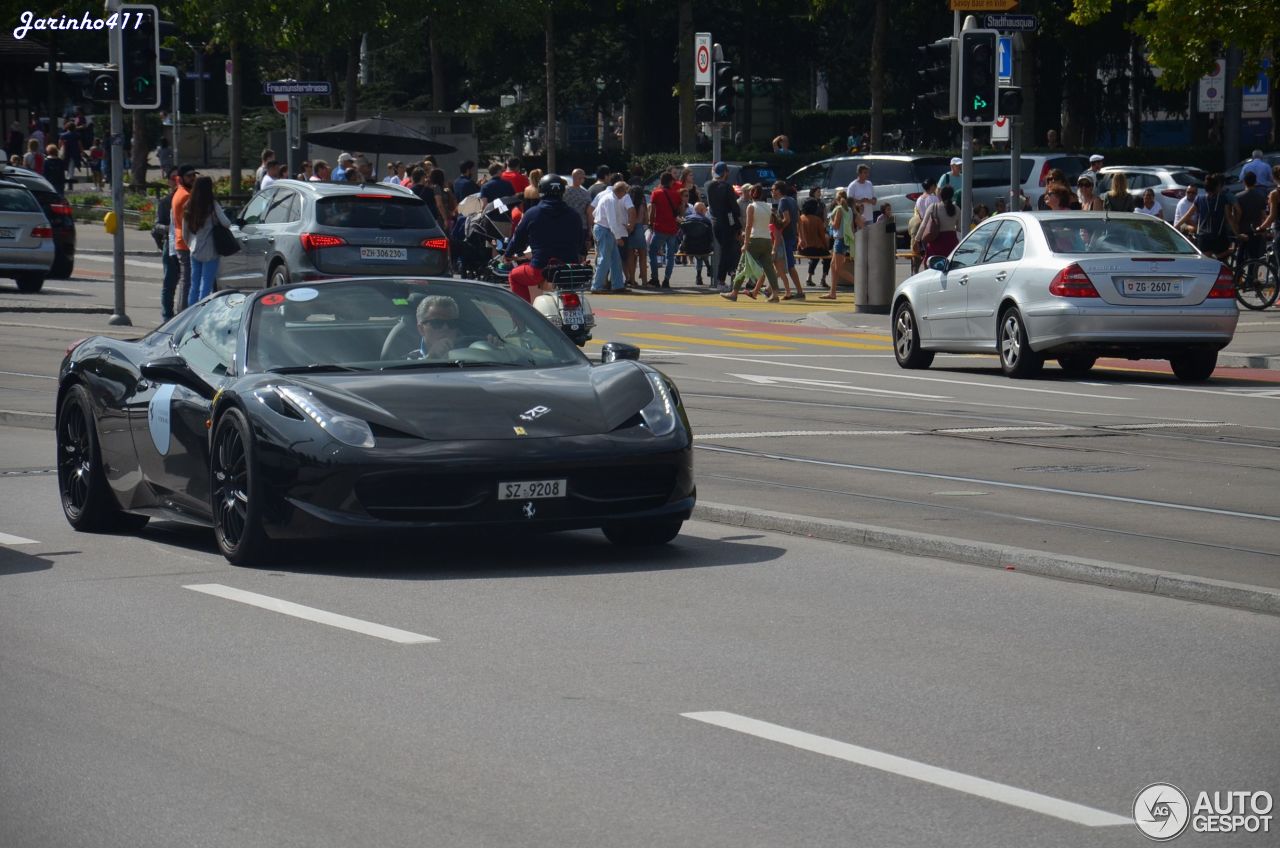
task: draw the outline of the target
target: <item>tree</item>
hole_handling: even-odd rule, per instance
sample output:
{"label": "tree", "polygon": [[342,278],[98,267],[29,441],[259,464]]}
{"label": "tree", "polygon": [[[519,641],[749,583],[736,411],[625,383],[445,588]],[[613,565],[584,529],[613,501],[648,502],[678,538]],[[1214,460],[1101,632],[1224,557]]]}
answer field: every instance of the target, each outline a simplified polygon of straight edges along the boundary
{"label": "tree", "polygon": [[1163,71],[1158,84],[1167,89],[1185,90],[1196,84],[1199,78],[1210,72],[1215,61],[1228,46],[1241,48],[1243,61],[1238,81],[1246,84],[1255,79],[1261,70],[1262,60],[1280,44],[1280,18],[1273,0],[1234,0],[1230,3],[1206,3],[1201,0],[1074,0],[1074,9],[1069,20],[1080,25],[1095,23],[1115,7],[1134,6],[1141,10],[1129,27],[1145,40],[1150,63]]}

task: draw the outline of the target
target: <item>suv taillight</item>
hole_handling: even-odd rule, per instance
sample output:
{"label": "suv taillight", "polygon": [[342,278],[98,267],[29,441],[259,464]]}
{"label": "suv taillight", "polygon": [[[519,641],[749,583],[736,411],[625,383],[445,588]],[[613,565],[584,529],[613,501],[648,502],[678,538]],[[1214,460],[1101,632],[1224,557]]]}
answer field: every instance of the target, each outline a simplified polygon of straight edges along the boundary
{"label": "suv taillight", "polygon": [[52,238],[53,233],[51,228],[46,226],[38,226],[31,229],[31,236],[34,238]]}
{"label": "suv taillight", "polygon": [[1089,277],[1078,264],[1073,263],[1057,273],[1050,283],[1049,290],[1050,294],[1061,297],[1084,298],[1096,298],[1100,296]]}
{"label": "suv taillight", "polygon": [[1206,297],[1213,299],[1231,299],[1235,297],[1235,286],[1233,273],[1227,265],[1222,264],[1214,284]]}
{"label": "suv taillight", "polygon": [[1185,189],[1180,188],[1176,189],[1162,189],[1161,194],[1166,197],[1180,199],[1184,197],[1186,193]]}
{"label": "suv taillight", "polygon": [[73,213],[72,207],[68,204],[58,203],[50,204],[50,212],[55,215],[70,217]]}
{"label": "suv taillight", "polygon": [[447,250],[449,245],[447,239],[441,238],[426,238],[421,243],[421,247],[438,250]]}
{"label": "suv taillight", "polygon": [[914,203],[916,201],[922,196],[922,192],[914,192],[906,194],[906,198]]}
{"label": "suv taillight", "polygon": [[1043,187],[1047,185],[1047,178],[1052,169],[1048,161],[1043,164],[1039,179],[1039,186]]}
{"label": "suv taillight", "polygon": [[336,236],[308,233],[300,234],[300,240],[304,250],[312,250],[329,247],[345,245],[346,240]]}

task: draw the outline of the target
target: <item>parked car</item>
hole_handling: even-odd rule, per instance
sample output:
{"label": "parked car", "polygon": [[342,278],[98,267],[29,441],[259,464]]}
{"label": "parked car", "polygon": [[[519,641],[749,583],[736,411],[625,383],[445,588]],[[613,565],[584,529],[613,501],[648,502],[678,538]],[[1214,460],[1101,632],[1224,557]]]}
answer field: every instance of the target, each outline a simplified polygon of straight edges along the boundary
{"label": "parked car", "polygon": [[[1034,210],[1044,192],[1049,174],[1055,169],[1062,170],[1069,181],[1074,181],[1077,175],[1088,167],[1088,157],[1075,154],[1028,154],[1020,157],[1019,179],[1022,190]],[[1010,179],[1010,156],[986,155],[974,158],[972,181],[975,206],[982,203],[994,212],[996,208],[996,201],[1001,198],[1008,199]]]}
{"label": "parked car", "polygon": [[48,276],[55,259],[52,228],[34,195],[23,185],[14,181],[0,180],[0,276],[14,279],[20,291],[26,293],[39,292]]}
{"label": "parked car", "polygon": [[1130,359],[1167,358],[1179,380],[1207,380],[1215,370],[1218,351],[1231,342],[1239,316],[1231,270],[1219,261],[1202,256],[1194,245],[1168,224],[1137,213],[1102,214],[1075,212],[1002,213],[974,229],[948,257],[932,257],[927,269],[898,284],[892,302],[891,335],[897,362],[904,368],[927,368],[937,352],[998,354],[1003,372],[1012,377],[1035,377],[1046,359],[1057,359],[1060,368],[1073,375],[1084,375],[1102,354]]}
{"label": "parked car", "polygon": [[923,181],[928,178],[936,179],[948,171],[949,157],[915,155],[869,154],[837,157],[811,164],[791,174],[787,179],[796,189],[799,196],[805,197],[812,188],[820,188],[824,202],[830,206],[834,201],[837,189],[846,187],[857,179],[857,167],[863,163],[871,168],[869,180],[873,183],[879,203],[889,202],[899,225],[895,231],[898,248],[906,247],[908,237],[905,223],[911,216],[915,202],[923,192]]}
{"label": "parked car", "polygon": [[[1244,188],[1241,176],[1243,167],[1251,160],[1247,159],[1237,163],[1226,171],[1227,181],[1224,185],[1224,190],[1234,195]],[[1271,168],[1280,164],[1280,151],[1262,155],[1262,160]]]}
{"label": "parked car", "polygon": [[1161,166],[1106,166],[1102,168],[1097,182],[1096,193],[1100,196],[1110,191],[1112,175],[1123,172],[1127,182],[1127,193],[1135,197],[1140,205],[1142,196],[1147,188],[1154,190],[1156,200],[1161,208],[1163,219],[1172,224],[1177,204],[1185,194],[1187,186],[1194,185],[1202,189],[1207,174],[1203,170],[1190,166],[1165,165]]}
{"label": "parked car", "polygon": [[[734,187],[736,192],[740,193],[740,187],[745,184],[772,183],[777,179],[776,173],[768,164],[760,162],[728,162],[728,180]],[[712,178],[712,163],[685,163],[680,169],[687,168],[691,170],[694,184],[701,190]],[[650,195],[658,186],[662,171],[648,177],[644,184],[645,192]]]}
{"label": "parked car", "polygon": [[247,288],[284,285],[295,282],[354,275],[414,275],[449,276],[448,240],[424,201],[405,188],[386,184],[340,184],[279,180],[254,195],[233,220],[231,229],[241,246],[241,251],[221,259],[218,275],[219,287]]}
{"label": "parked car", "polygon": [[57,193],[53,186],[42,176],[25,168],[3,165],[0,169],[0,178],[22,184],[33,194],[52,227],[55,261],[48,276],[57,279],[68,279],[73,274],[76,245],[76,227],[72,209],[65,196]]}

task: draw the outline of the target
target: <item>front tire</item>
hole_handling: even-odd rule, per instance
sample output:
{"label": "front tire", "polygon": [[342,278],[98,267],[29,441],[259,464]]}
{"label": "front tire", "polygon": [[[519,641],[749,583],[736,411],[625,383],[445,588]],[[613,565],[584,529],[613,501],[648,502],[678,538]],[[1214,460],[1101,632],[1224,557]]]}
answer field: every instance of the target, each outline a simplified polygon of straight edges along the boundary
{"label": "front tire", "polygon": [[45,276],[38,274],[23,274],[16,277],[15,281],[20,292],[25,293],[37,293],[41,291],[45,281]]}
{"label": "front tire", "polygon": [[1200,382],[1208,380],[1215,370],[1218,355],[1217,351],[1190,351],[1171,358],[1170,363],[1175,376],[1180,380],[1186,382]]}
{"label": "front tire", "polygon": [[233,564],[241,566],[267,564],[273,547],[263,528],[262,513],[264,505],[261,480],[251,428],[240,409],[231,408],[220,417],[215,430],[210,459],[211,489],[211,503],[216,541],[224,557]]}
{"label": "front tire", "polygon": [[683,523],[683,519],[673,519],[665,518],[612,523],[602,527],[605,536],[614,544],[621,547],[642,547],[663,545],[672,541],[679,533]]}
{"label": "front tire", "polygon": [[83,386],[76,384],[69,388],[58,410],[56,428],[57,472],[62,509],[70,525],[80,532],[133,532],[146,526],[149,517],[122,512],[105,478],[90,396]]}
{"label": "front tire", "polygon": [[1058,357],[1058,365],[1067,376],[1080,377],[1087,375],[1095,365],[1098,357],[1084,354],[1071,354]]}
{"label": "front tire", "polygon": [[1001,369],[1006,376],[1017,379],[1031,378],[1039,374],[1044,362],[1044,357],[1033,351],[1030,345],[1023,320],[1017,308],[1011,307],[1001,313],[998,328],[997,350],[1000,356]]}
{"label": "front tire", "polygon": [[931,366],[935,353],[921,349],[918,324],[911,306],[904,299],[895,310],[891,324],[892,342],[896,361],[904,369],[924,369]]}

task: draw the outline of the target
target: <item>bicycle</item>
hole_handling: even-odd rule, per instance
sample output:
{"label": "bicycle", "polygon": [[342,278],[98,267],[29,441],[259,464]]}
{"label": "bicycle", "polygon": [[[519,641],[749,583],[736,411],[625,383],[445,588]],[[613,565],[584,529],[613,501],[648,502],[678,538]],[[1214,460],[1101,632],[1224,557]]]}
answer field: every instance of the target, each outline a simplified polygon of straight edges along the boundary
{"label": "bicycle", "polygon": [[1231,263],[1236,299],[1241,305],[1251,310],[1260,311],[1272,306],[1280,295],[1280,261],[1275,243],[1270,244],[1262,257],[1247,260],[1244,242],[1237,244]]}

